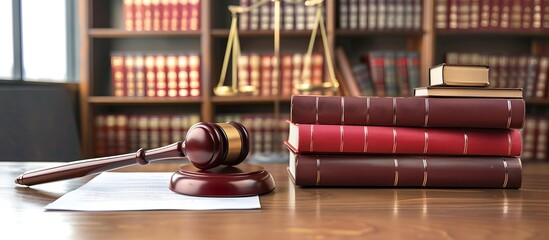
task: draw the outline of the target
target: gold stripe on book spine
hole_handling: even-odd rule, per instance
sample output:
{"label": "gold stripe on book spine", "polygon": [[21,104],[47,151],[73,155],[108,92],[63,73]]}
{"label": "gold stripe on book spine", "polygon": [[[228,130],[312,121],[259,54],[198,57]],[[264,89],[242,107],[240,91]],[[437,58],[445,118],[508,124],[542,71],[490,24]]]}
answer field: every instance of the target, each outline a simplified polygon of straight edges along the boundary
{"label": "gold stripe on book spine", "polygon": [[424,168],[423,175],[423,180],[422,187],[425,187],[427,184],[428,179],[427,162],[426,158],[423,158],[423,170]]}
{"label": "gold stripe on book spine", "polygon": [[397,106],[397,102],[396,98],[393,98],[392,104],[393,106],[393,125],[396,125],[397,117],[396,112]]}
{"label": "gold stripe on book spine", "polygon": [[345,106],[344,97],[339,98],[341,99],[341,105],[342,111],[341,118],[340,122],[341,120],[341,125],[344,125],[345,123]]}
{"label": "gold stripe on book spine", "polygon": [[313,150],[314,138],[313,139],[314,126],[316,125],[310,125],[310,140],[311,138],[309,149],[312,153]]}
{"label": "gold stripe on book spine", "polygon": [[371,103],[370,102],[370,98],[368,98],[370,97],[366,98],[366,124],[369,124],[370,114],[369,115],[370,111],[370,107]]}
{"label": "gold stripe on book spine", "polygon": [[392,152],[393,154],[396,153],[397,147],[397,141],[396,143],[397,137],[397,132],[395,128],[393,126],[392,130],[393,134],[393,145]]}
{"label": "gold stripe on book spine", "polygon": [[395,172],[394,178],[394,182],[393,186],[395,186],[395,188],[398,184],[399,179],[398,164],[397,158],[394,158]]}
{"label": "gold stripe on book spine", "polygon": [[319,98],[317,95],[315,98],[315,123],[318,124],[319,120],[318,112],[319,106]]}
{"label": "gold stripe on book spine", "polygon": [[364,147],[363,152],[366,153],[367,153],[368,149],[368,127],[366,126],[364,126]]}
{"label": "gold stripe on book spine", "polygon": [[512,146],[512,139],[511,132],[509,129],[508,134],[508,154],[506,155],[511,156]]}
{"label": "gold stripe on book spine", "polygon": [[320,166],[320,160],[317,156],[316,163],[317,167],[316,176],[316,185],[319,185],[321,177]]}
{"label": "gold stripe on book spine", "polygon": [[344,144],[344,126],[342,125],[340,125],[340,152],[343,152]]}
{"label": "gold stripe on book spine", "polygon": [[506,128],[510,128],[511,124],[512,116],[512,110],[511,101],[509,100],[507,100],[508,116],[507,124]]}
{"label": "gold stripe on book spine", "polygon": [[464,147],[463,154],[466,155],[468,150],[468,136],[466,131],[464,129]]}
{"label": "gold stripe on book spine", "polygon": [[427,127],[429,119],[429,98],[425,98],[425,114],[424,123],[424,127]]}
{"label": "gold stripe on book spine", "polygon": [[508,181],[508,164],[505,157],[503,159],[502,157],[503,163],[503,164],[505,171],[504,181],[502,187],[505,188],[507,187]]}
{"label": "gold stripe on book spine", "polygon": [[423,153],[426,154],[428,150],[428,142],[429,138],[428,131],[426,128],[424,131],[424,148]]}

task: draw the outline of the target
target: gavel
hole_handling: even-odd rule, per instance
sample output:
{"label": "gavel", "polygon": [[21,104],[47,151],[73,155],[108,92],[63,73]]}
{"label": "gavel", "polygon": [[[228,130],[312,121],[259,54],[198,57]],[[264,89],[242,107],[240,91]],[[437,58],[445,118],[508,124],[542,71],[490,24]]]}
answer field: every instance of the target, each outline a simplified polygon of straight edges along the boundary
{"label": "gavel", "polygon": [[22,174],[14,181],[18,184],[29,186],[37,184],[69,179],[98,173],[135,164],[145,165],[154,161],[186,157],[192,164],[183,166],[171,177],[170,189],[175,192],[183,194],[199,196],[239,196],[256,195],[272,191],[275,186],[272,176],[260,166],[249,164],[238,167],[234,166],[245,160],[249,152],[250,141],[248,132],[242,124],[236,122],[220,123],[213,123],[201,122],[193,125],[188,131],[184,141],[179,141],[166,146],[148,150],[141,148],[137,152],[107,157],[89,159],[70,162],[57,166],[29,171]]}

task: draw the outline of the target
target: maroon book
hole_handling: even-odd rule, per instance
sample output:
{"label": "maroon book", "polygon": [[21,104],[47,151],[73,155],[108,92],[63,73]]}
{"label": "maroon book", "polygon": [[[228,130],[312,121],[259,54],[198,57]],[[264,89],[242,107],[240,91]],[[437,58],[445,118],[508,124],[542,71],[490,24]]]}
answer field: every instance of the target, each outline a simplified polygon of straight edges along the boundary
{"label": "maroon book", "polygon": [[293,95],[291,102],[291,122],[306,124],[357,125],[399,126],[416,127],[451,127],[474,128],[523,128],[525,113],[525,104],[523,99],[450,98],[393,97],[367,97],[311,96]]}
{"label": "maroon book", "polygon": [[290,152],[289,171],[296,185],[309,186],[325,186],[380,187],[415,187],[438,188],[462,187],[467,188],[520,188],[522,180],[522,167],[520,158],[510,157],[463,157],[379,155],[301,155]]}
{"label": "maroon book", "polygon": [[338,154],[364,153],[371,154],[393,154],[426,155],[507,156],[521,156],[522,142],[520,130],[516,129],[432,128],[391,127],[383,126],[322,125],[316,124],[300,124],[290,123],[289,137],[286,143],[289,148],[296,153],[307,154],[315,153]]}

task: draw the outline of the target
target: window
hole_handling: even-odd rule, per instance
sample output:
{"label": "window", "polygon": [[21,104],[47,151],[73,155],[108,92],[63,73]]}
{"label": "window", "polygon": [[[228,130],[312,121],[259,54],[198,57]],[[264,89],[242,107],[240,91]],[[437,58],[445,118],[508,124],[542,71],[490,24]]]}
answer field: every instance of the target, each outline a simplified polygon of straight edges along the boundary
{"label": "window", "polygon": [[13,73],[14,69],[14,57],[13,34],[13,25],[12,4],[12,0],[8,1],[0,1],[0,66],[0,79],[13,79],[14,75]]}
{"label": "window", "polygon": [[67,27],[66,4],[65,0],[21,0],[21,33],[22,47],[23,79],[37,81],[45,80],[58,81],[67,81]]}
{"label": "window", "polygon": [[73,0],[0,0],[0,36],[6,36],[3,32],[9,32],[8,36],[0,38],[0,74],[0,78],[34,81],[48,81],[61,82],[74,81],[76,74],[74,61],[76,50],[74,46],[76,37],[75,24],[75,7]]}

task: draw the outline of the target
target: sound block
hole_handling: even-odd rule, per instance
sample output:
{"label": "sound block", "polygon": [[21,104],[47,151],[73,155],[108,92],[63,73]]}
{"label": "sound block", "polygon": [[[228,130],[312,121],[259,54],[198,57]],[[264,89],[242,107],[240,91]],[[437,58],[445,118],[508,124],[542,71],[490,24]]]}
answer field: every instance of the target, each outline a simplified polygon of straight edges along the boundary
{"label": "sound block", "polygon": [[231,197],[248,196],[264,194],[272,191],[275,187],[275,183],[270,173],[260,166],[251,164],[242,164],[235,166],[220,166],[210,169],[205,170],[199,169],[190,164],[181,166],[179,170],[173,174],[171,180],[169,188],[174,192],[186,195],[208,197]]}

